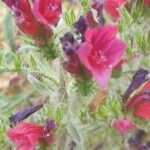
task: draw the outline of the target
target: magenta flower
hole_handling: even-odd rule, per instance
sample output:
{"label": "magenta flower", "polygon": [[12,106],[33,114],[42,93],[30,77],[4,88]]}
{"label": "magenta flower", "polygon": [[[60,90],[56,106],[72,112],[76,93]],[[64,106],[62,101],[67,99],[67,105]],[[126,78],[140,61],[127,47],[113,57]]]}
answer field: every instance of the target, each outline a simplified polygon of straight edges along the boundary
{"label": "magenta flower", "polygon": [[109,15],[116,21],[120,18],[120,14],[119,9],[124,6],[127,2],[126,0],[105,0],[104,7],[104,8]]}
{"label": "magenta flower", "polygon": [[110,25],[106,25],[105,27],[99,28],[90,29],[85,32],[85,41],[76,52],[80,60],[87,69],[91,72],[93,76],[98,82],[101,87],[107,87],[109,79],[110,79],[113,68],[120,62],[122,58],[126,48],[126,46],[124,42],[118,38],[116,36],[118,30],[117,26]]}
{"label": "magenta flower", "polygon": [[18,27],[23,33],[33,37],[33,38],[37,39],[38,43],[40,43],[40,41],[45,42],[45,41],[47,37],[49,38],[51,37],[53,33],[51,28],[42,24],[34,17],[29,0],[3,0],[4,3],[10,8],[13,13],[15,17],[15,20],[16,24]]}
{"label": "magenta flower", "polygon": [[119,131],[121,133],[119,134],[123,134],[122,135],[126,133],[131,129],[137,128],[135,127],[137,126],[133,124],[131,120],[125,119],[119,119],[121,120],[117,120],[113,123],[113,127]]}
{"label": "magenta flower", "polygon": [[53,120],[47,120],[44,126],[36,124],[28,123],[21,123],[19,124],[14,128],[9,129],[9,131],[7,133],[8,138],[13,142],[16,147],[17,150],[34,150],[37,144],[45,144],[43,145],[48,146],[55,143],[56,140],[55,133],[57,126],[56,122]]}
{"label": "magenta flower", "polygon": [[58,23],[61,12],[61,0],[34,0],[33,11],[34,16],[38,19],[37,20],[43,24],[48,25],[46,24],[56,25]]}

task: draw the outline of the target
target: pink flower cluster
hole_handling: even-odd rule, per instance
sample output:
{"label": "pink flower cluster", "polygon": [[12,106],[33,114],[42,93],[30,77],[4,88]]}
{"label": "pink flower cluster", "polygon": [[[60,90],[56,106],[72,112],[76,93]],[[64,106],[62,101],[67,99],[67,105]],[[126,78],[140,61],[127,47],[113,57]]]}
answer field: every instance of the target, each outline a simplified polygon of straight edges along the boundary
{"label": "pink flower cluster", "polygon": [[[65,64],[65,68],[69,73],[74,74],[80,76],[84,76],[88,74],[90,76],[92,75],[97,81],[101,88],[105,88],[104,89],[108,87],[108,82],[110,79],[113,69],[119,64],[123,57],[126,48],[126,44],[118,37],[118,29],[117,25],[107,24],[105,24],[105,20],[102,19],[103,15],[102,16],[103,7],[107,6],[107,0],[104,4],[100,1],[97,1],[93,3],[91,7],[96,10],[97,14],[97,16],[100,20],[99,19],[99,23],[94,20],[92,12],[90,9],[86,16],[81,16],[77,22],[75,22],[74,26],[79,35],[80,33],[81,35],[81,42],[74,38],[73,33],[67,33],[62,39],[61,37],[61,42],[63,46],[64,51],[68,58],[68,60]],[[116,3],[119,4],[115,7],[111,6],[113,8],[108,8],[118,12],[119,11],[115,9],[118,8],[123,3],[117,3],[117,0]],[[74,65],[71,64],[73,63]],[[71,67],[68,66],[73,66]]]}
{"label": "pink flower cluster", "polygon": [[18,150],[34,150],[37,144],[44,145],[44,146],[48,146],[55,143],[55,138],[56,122],[55,124],[54,120],[47,120],[45,126],[34,124],[28,123],[24,123],[24,122],[19,124],[14,128],[10,129],[7,133],[7,135],[9,138],[15,145],[17,149]]}
{"label": "pink flower cluster", "polygon": [[127,109],[130,110],[132,109],[134,111],[134,115],[142,118],[148,120],[146,119],[150,119],[150,81],[148,81],[141,90],[141,91],[136,94],[130,99],[129,100],[127,105]]}
{"label": "pink flower cluster", "polygon": [[118,30],[117,26],[109,25],[105,25],[104,27],[98,28],[88,29],[85,33],[85,42],[81,44],[81,45],[77,51],[76,52],[80,60],[89,71],[90,69],[90,71],[95,79],[96,79],[101,87],[106,87],[111,76],[112,71],[115,66],[120,62],[123,56],[126,46],[124,42],[116,37]]}
{"label": "pink flower cluster", "polygon": [[50,27],[47,26],[49,25],[55,25],[58,23],[61,12],[61,0],[52,0],[54,1],[48,0],[34,0],[32,7],[30,4],[28,0],[20,0],[22,1],[14,0],[2,0],[11,10],[13,13],[15,17],[16,23],[20,30],[24,33],[30,36],[35,37],[45,38],[45,36],[47,36],[51,37],[52,33],[52,31]]}

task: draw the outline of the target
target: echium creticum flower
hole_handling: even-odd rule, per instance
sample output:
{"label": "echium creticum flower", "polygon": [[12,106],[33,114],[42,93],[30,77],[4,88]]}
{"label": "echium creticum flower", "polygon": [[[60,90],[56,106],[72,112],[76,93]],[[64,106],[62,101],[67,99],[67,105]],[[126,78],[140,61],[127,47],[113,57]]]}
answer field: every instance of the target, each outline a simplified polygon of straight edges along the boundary
{"label": "echium creticum flower", "polygon": [[148,7],[150,7],[150,0],[144,0],[144,5]]}
{"label": "echium creticum flower", "polygon": [[147,81],[143,88],[139,91],[141,92],[139,92],[129,99],[129,100],[126,107],[127,110],[133,110],[134,117],[135,116],[140,117],[146,120],[149,120],[150,118],[150,81]]}
{"label": "echium creticum flower", "polygon": [[47,49],[51,49],[53,48],[51,45],[46,49],[45,47],[45,49],[43,47],[46,45],[48,45],[47,42],[52,38],[53,34],[53,32],[51,28],[52,25],[56,26],[59,20],[59,19],[61,12],[61,0],[52,0],[54,1],[48,0],[50,1],[44,0],[34,0],[34,2],[32,4],[33,10],[31,7],[29,0],[2,0],[11,10],[14,15],[16,24],[21,31],[25,34],[32,37],[35,41],[36,44],[40,47],[41,47],[44,49],[46,54],[45,56],[49,56],[48,55],[47,51],[48,51],[50,54],[52,50],[47,50]]}
{"label": "echium creticum flower", "polygon": [[27,123],[23,122],[19,124],[15,127],[10,129],[9,130],[7,133],[8,138],[13,142],[16,147],[17,150],[34,150],[37,144],[46,146],[50,146],[50,145],[55,143],[56,140],[55,133],[57,126],[56,122],[54,120],[50,119],[48,119],[47,121],[46,119],[45,125],[34,124],[32,123]]}
{"label": "echium creticum flower", "polygon": [[109,25],[105,25],[104,27],[98,28],[88,29],[85,33],[85,42],[81,44],[79,48],[77,49],[76,53],[78,56],[83,65],[91,72],[93,77],[97,80],[101,88],[102,87],[107,87],[109,79],[110,79],[113,68],[120,62],[122,58],[125,51],[126,47],[125,43],[123,41],[116,37],[118,30],[117,26]]}
{"label": "echium creticum flower", "polygon": [[[76,32],[74,33],[69,33],[65,34],[63,38],[61,38],[61,42],[65,53],[68,58],[67,62],[64,63],[65,68],[69,73],[74,74],[78,74],[78,76],[81,76],[81,70],[84,77],[86,73],[87,75],[92,76],[97,80],[99,84],[103,89],[107,87],[108,87],[108,82],[111,76],[112,71],[115,66],[121,61],[126,48],[126,44],[120,39],[117,36],[118,31],[118,27],[116,25],[112,25],[110,24],[106,25],[99,23],[94,24],[93,22],[89,22],[89,21],[86,16],[81,16],[78,21],[74,23],[74,25]],[[97,17],[102,15],[103,3],[102,1],[95,1],[92,5],[91,7],[96,10],[97,14]],[[80,38],[77,34],[81,34]],[[87,12],[92,14],[92,11]]]}
{"label": "echium creticum flower", "polygon": [[[134,75],[132,78],[132,80],[127,89],[123,95],[124,110],[127,111],[132,110],[134,116],[142,118],[147,120],[150,119],[150,80],[150,72],[148,70],[140,68]],[[131,97],[131,94],[136,90],[141,87],[142,86],[143,86],[142,89],[140,89],[138,93],[137,93]],[[144,87],[143,85],[144,83]],[[132,98],[129,98],[130,97]]]}
{"label": "echium creticum flower", "polygon": [[27,118],[34,113],[39,110],[43,107],[43,103],[40,103],[40,104],[33,106],[29,108],[27,108],[13,115],[12,114],[10,118],[9,118],[11,125],[9,126],[13,127],[16,123],[18,123],[23,120]]}
{"label": "echium creticum flower", "polygon": [[141,68],[141,69],[138,70],[133,77],[131,82],[129,86],[125,92],[123,96],[123,101],[127,101],[127,100],[129,97],[133,92],[135,90],[138,88],[147,81],[150,77],[149,75],[149,71]]}

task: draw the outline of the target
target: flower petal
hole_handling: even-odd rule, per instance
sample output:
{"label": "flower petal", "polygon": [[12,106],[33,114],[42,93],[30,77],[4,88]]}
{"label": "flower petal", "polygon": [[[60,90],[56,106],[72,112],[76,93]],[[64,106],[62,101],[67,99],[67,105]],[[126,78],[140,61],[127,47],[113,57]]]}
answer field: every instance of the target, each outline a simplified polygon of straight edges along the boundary
{"label": "flower petal", "polygon": [[121,61],[126,48],[126,44],[122,41],[118,39],[114,39],[110,44],[105,53],[105,57],[106,55],[108,62],[107,60],[108,65],[112,65],[110,66],[114,67]]}
{"label": "flower petal", "polygon": [[105,51],[107,47],[110,43],[115,37],[118,31],[118,27],[113,25],[105,25],[101,30],[101,31],[98,36],[95,37],[94,49],[97,50],[101,50],[99,51],[103,52]]}
{"label": "flower petal", "polygon": [[150,102],[143,102],[143,103],[137,106],[134,112],[134,115],[140,117],[142,117],[144,119],[150,119]]}
{"label": "flower petal", "polygon": [[93,76],[98,82],[101,88],[105,88],[106,89],[108,85],[108,82],[110,79],[112,71],[112,68],[110,68],[106,66],[101,66],[101,68],[95,68],[93,67],[91,71],[93,75]]}
{"label": "flower petal", "polygon": [[7,135],[11,141],[15,144],[18,150],[34,150],[36,143],[37,145],[38,140],[42,135],[43,131],[43,127],[35,124],[23,123],[20,124],[15,127],[16,128],[10,129],[7,133]]}
{"label": "flower petal", "polygon": [[92,67],[90,63],[89,62],[88,58],[90,54],[92,49],[91,45],[87,42],[86,42],[84,43],[80,46],[80,47],[76,52],[76,53],[78,56],[80,60],[87,69],[91,70]]}

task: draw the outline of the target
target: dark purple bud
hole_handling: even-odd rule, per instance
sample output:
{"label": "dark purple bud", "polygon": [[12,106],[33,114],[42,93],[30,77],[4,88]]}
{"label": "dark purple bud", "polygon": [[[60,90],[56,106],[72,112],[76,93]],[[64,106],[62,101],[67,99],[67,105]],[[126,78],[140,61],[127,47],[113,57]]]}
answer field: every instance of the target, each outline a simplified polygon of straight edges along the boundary
{"label": "dark purple bud", "polygon": [[72,33],[69,32],[67,33],[61,38],[60,39],[61,43],[63,43],[67,41],[68,42],[73,44],[75,41],[75,39]]}
{"label": "dark purple bud", "polygon": [[104,26],[105,24],[105,20],[103,16],[104,15],[100,15],[99,19],[98,19],[100,26]]}
{"label": "dark purple bud", "polygon": [[149,71],[141,68],[141,69],[138,70],[133,77],[131,82],[129,86],[123,96],[123,101],[127,101],[127,100],[133,92],[135,90],[141,86],[143,84],[149,79],[149,75],[148,77],[149,73]]}
{"label": "dark purple bud", "polygon": [[12,126],[19,122],[27,118],[34,113],[39,110],[43,107],[43,103],[42,103],[40,104],[39,104],[35,106],[25,109],[24,110],[19,112],[14,115],[13,115],[9,118],[11,125],[9,126],[14,127]]}
{"label": "dark purple bud", "polygon": [[78,21],[74,23],[74,26],[77,32],[80,33],[84,34],[84,33],[86,30],[88,25],[87,24],[86,19],[82,16],[81,15]]}
{"label": "dark purple bud", "polygon": [[143,137],[147,134],[143,129],[139,129],[139,131],[138,129],[135,135],[135,138],[139,143]]}
{"label": "dark purple bud", "polygon": [[102,12],[103,8],[104,0],[97,0],[93,3],[92,8],[94,8],[97,12],[97,16],[100,16]]}
{"label": "dark purple bud", "polygon": [[64,52],[66,53],[71,50],[74,51],[76,51],[79,47],[79,45],[75,39],[72,33],[69,32],[67,33],[61,38],[60,37],[60,41],[63,47]]}
{"label": "dark purple bud", "polygon": [[66,53],[68,60],[63,63],[63,66],[65,70],[72,74],[78,74],[80,71],[80,65],[79,60],[75,52],[73,51],[69,51]]}
{"label": "dark purple bud", "polygon": [[145,145],[140,145],[138,149],[139,150],[150,150],[148,149],[150,148]]}
{"label": "dark purple bud", "polygon": [[45,135],[49,133],[50,131],[54,131],[57,127],[57,125],[55,121],[56,120],[51,119],[47,119],[45,123],[44,132]]}
{"label": "dark purple bud", "polygon": [[136,138],[130,138],[128,141],[129,146],[133,147],[138,146],[139,142]]}

